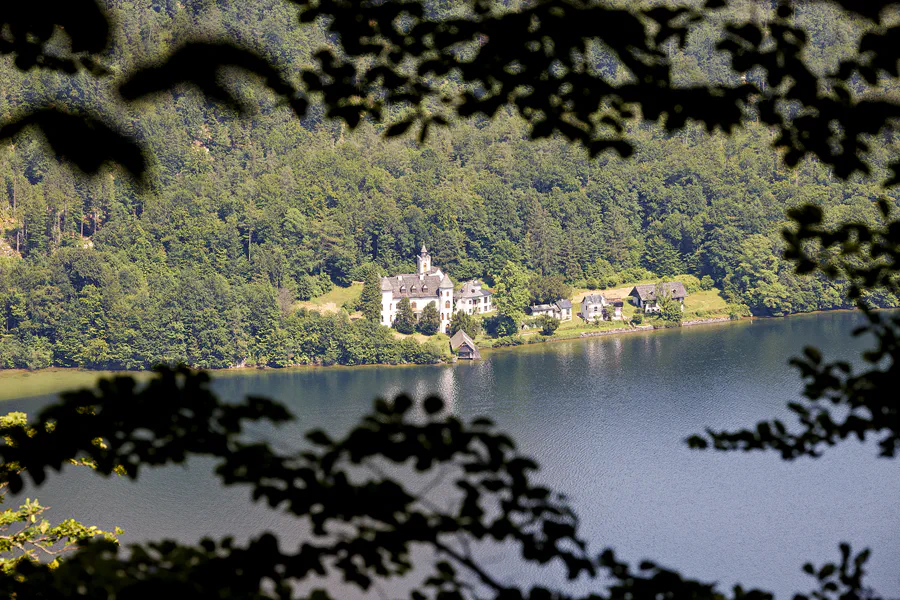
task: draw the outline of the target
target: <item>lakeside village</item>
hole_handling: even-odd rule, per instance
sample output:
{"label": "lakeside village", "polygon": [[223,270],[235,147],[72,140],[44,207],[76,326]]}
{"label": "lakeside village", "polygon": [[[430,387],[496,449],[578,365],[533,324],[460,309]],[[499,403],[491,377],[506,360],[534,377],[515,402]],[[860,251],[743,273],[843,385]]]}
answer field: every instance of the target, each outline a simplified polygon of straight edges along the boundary
{"label": "lakeside village", "polygon": [[[623,330],[652,329],[662,323],[666,326],[681,325],[689,292],[683,281],[663,281],[604,291],[584,291],[569,298],[561,297],[549,302],[527,306],[524,311],[526,316],[516,326],[518,330],[508,331],[499,340],[476,342],[488,320],[498,320],[494,293],[478,280],[467,281],[458,288],[448,274],[433,264],[429,251],[424,245],[416,259],[417,273],[384,276],[380,281],[380,324],[406,334],[418,331],[427,335],[443,334],[449,337],[450,352],[460,359],[480,359],[479,346],[500,346],[527,343],[529,335],[540,334],[534,341],[569,332],[574,335],[558,337],[585,337],[585,328],[613,332]],[[729,319],[713,309],[726,307],[716,290],[697,289],[698,293],[707,295],[707,310],[694,311],[696,316],[714,316],[709,321]],[[658,324],[642,325],[645,316],[657,318]],[[433,322],[430,330],[418,326],[426,320]],[[717,307],[710,300],[719,300],[722,306]]]}

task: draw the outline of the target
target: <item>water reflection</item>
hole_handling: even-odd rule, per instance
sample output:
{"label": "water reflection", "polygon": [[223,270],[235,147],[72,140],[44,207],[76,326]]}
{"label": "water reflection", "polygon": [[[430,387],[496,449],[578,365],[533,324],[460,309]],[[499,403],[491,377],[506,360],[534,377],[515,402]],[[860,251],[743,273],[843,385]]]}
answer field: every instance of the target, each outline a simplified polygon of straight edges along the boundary
{"label": "water reflection", "polygon": [[[299,425],[263,433],[289,448],[300,444],[302,430],[316,425],[339,435],[358,420],[376,396],[391,398],[403,391],[420,399],[435,392],[443,395],[461,418],[489,415],[544,467],[539,477],[569,494],[582,520],[583,533],[596,551],[609,544],[630,561],[651,558],[727,588],[737,582],[761,586],[786,597],[811,587],[799,567],[808,560],[819,563],[835,560],[840,540],[874,548],[869,582],[887,597],[900,595],[900,510],[900,461],[876,460],[876,449],[851,442],[819,459],[784,463],[772,455],[697,453],[686,449],[683,438],[702,429],[744,426],[763,418],[784,417],[786,402],[795,399],[802,383],[786,361],[809,344],[822,347],[829,358],[851,357],[865,342],[848,337],[860,318],[849,313],[808,317],[581,340],[489,353],[484,362],[420,368],[311,369],[258,373],[214,381],[215,390],[234,399],[250,393],[278,398],[302,419]],[[54,517],[78,517],[106,528],[124,524],[127,542],[164,536],[193,542],[208,533],[233,534],[240,540],[267,529],[282,532],[288,544],[299,543],[303,534],[293,520],[256,505],[248,510],[247,490],[223,490],[209,475],[208,464],[197,460],[186,469],[153,470],[136,485],[123,481],[99,481],[82,470],[54,478],[35,495],[53,508]],[[36,402],[10,402],[7,409],[35,411]],[[510,572],[503,576],[543,579],[543,572]]]}

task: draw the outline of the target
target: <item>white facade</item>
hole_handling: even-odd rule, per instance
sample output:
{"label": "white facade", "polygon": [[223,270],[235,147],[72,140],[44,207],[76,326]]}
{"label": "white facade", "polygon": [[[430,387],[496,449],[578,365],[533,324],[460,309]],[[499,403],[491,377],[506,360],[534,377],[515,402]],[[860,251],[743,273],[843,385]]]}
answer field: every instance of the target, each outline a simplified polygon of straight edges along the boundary
{"label": "white facade", "polygon": [[382,300],[381,323],[386,326],[391,326],[396,319],[398,302],[403,298],[409,298],[412,310],[418,319],[427,304],[434,304],[439,315],[440,325],[439,332],[449,333],[450,323],[453,311],[453,281],[440,270],[432,267],[430,255],[424,245],[417,259],[417,273],[396,275],[382,278],[381,285]]}
{"label": "white facade", "polygon": [[592,322],[597,319],[603,320],[604,308],[607,304],[606,298],[601,294],[587,294],[582,300],[580,314],[583,319],[587,321]]}
{"label": "white facade", "polygon": [[572,306],[571,302],[565,299],[561,299],[552,304],[534,305],[530,307],[530,312],[532,317],[549,316],[558,319],[561,321],[567,321],[572,319]]}
{"label": "white facade", "polygon": [[489,312],[493,310],[492,298],[492,294],[489,290],[483,289],[481,282],[476,280],[472,280],[464,284],[458,295],[455,306],[455,312],[461,311],[470,315]]}

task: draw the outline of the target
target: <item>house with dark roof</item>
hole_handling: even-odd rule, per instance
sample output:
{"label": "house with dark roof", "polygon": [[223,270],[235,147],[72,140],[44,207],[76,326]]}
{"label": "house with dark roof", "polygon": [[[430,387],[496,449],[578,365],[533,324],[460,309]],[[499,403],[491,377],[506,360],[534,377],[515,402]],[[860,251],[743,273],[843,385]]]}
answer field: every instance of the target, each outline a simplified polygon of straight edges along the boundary
{"label": "house with dark roof", "polygon": [[424,245],[417,259],[417,273],[396,275],[382,278],[381,283],[382,304],[381,323],[390,327],[396,318],[398,302],[404,298],[409,298],[412,309],[418,319],[427,304],[434,304],[439,314],[441,332],[448,333],[454,305],[454,282],[438,268],[432,266],[430,255]]}
{"label": "house with dark roof", "polygon": [[634,303],[638,308],[642,308],[646,312],[658,312],[660,308],[659,304],[660,300],[657,296],[658,289],[665,297],[680,302],[682,311],[684,310],[684,303],[687,293],[683,283],[679,282],[665,282],[658,284],[637,285],[633,288],[629,295],[634,299]]}
{"label": "house with dark roof", "polygon": [[449,340],[451,351],[461,359],[468,360],[481,360],[480,352],[471,337],[466,334],[464,330],[458,330]]}
{"label": "house with dark roof", "polygon": [[465,283],[457,294],[456,307],[457,312],[461,311],[470,314],[479,314],[489,312],[493,310],[492,299],[492,294],[489,289],[484,288],[481,282],[477,280],[472,280]]}
{"label": "house with dark roof", "polygon": [[572,311],[573,307],[572,302],[568,299],[560,299],[554,304],[556,318],[562,321],[567,321],[572,319]]}
{"label": "house with dark roof", "polygon": [[529,312],[533,317],[548,316],[564,321],[572,319],[572,310],[573,306],[570,300],[566,299],[560,299],[551,304],[543,304],[533,305],[529,307]]}

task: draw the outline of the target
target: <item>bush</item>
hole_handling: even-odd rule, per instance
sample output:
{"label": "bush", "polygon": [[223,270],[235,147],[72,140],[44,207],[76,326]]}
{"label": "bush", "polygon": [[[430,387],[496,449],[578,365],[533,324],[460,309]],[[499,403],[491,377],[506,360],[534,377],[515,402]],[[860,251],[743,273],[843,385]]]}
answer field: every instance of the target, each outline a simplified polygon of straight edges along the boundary
{"label": "bush", "polygon": [[728,305],[729,313],[729,318],[732,320],[738,320],[742,318],[752,316],[750,308],[745,304],[736,303]]}
{"label": "bush", "polygon": [[631,320],[632,323],[636,325],[640,325],[643,323],[644,317],[643,313],[639,308],[634,314]]}
{"label": "bush", "polygon": [[619,280],[623,282],[628,281],[635,281],[651,279],[656,279],[657,275],[651,271],[642,267],[632,267],[622,272]]}
{"label": "bush", "polygon": [[304,275],[298,278],[296,282],[296,297],[300,300],[308,300],[322,295],[332,290],[334,285],[326,273],[322,273],[318,275]]}
{"label": "bush", "polygon": [[659,320],[667,326],[672,327],[680,327],[683,319],[683,313],[681,303],[670,299],[665,299],[660,302],[660,310],[657,314]]}
{"label": "bush", "polygon": [[524,343],[523,339],[517,335],[513,335],[509,336],[505,336],[497,338],[493,343],[492,346],[496,348],[503,347],[511,347],[521,345]]}
{"label": "bush", "polygon": [[454,335],[457,331],[462,330],[473,339],[482,332],[482,322],[481,318],[475,315],[470,315],[462,311],[456,311],[451,318],[449,335]]}
{"label": "bush", "polygon": [[687,292],[691,294],[699,292],[702,288],[700,279],[693,275],[684,274],[676,276],[673,280],[683,283]]}
{"label": "bush", "polygon": [[700,281],[700,286],[701,290],[706,291],[713,289],[714,285],[714,280],[708,275],[704,275]]}
{"label": "bush", "polygon": [[516,322],[510,317],[502,315],[497,315],[484,320],[483,324],[486,332],[493,337],[506,337],[518,334],[519,328]]}
{"label": "bush", "polygon": [[433,342],[427,342],[423,344],[419,344],[412,339],[404,339],[399,342],[399,352],[402,362],[416,364],[434,364],[441,361],[444,353],[439,345]]}
{"label": "bush", "polygon": [[541,335],[548,336],[553,335],[560,325],[560,320],[555,318],[544,315],[541,319]]}

